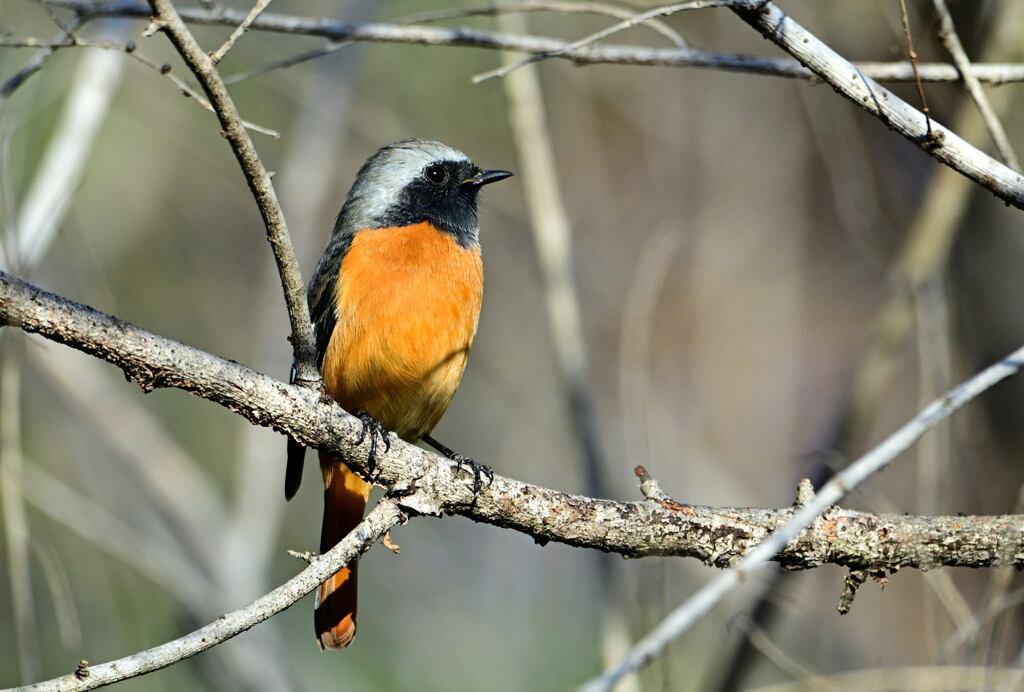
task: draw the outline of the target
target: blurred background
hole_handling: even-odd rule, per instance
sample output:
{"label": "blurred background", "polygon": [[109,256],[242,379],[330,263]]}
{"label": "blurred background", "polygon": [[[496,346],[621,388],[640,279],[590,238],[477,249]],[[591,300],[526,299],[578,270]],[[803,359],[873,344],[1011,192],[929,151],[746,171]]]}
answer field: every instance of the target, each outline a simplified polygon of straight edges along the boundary
{"label": "blurred background", "polygon": [[[472,76],[501,65],[501,52],[468,48],[362,44],[264,75],[250,72],[324,45],[319,39],[251,31],[220,65],[243,116],[281,136],[252,135],[275,181],[307,279],[358,166],[381,145],[410,136],[443,140],[485,165],[520,173],[481,196],[486,298],[471,364],[436,437],[503,474],[562,490],[638,499],[633,466],[644,463],[671,496],[699,504],[787,506],[801,477],[854,459],[945,389],[1024,342],[1022,214],[947,170],[821,84],[706,70],[573,64],[555,60],[474,86]],[[1,385],[0,686],[71,673],[80,658],[99,663],[172,639],[256,598],[301,570],[286,551],[316,549],[323,505],[314,461],[295,501],[283,501],[284,439],[209,403],[169,389],[145,395],[111,366],[49,342],[4,330]],[[255,204],[213,116],[160,75],[115,50],[61,49],[0,107],[0,219],[9,267],[28,280],[152,330],[284,379],[291,361],[285,307]],[[124,689],[566,690],[591,676],[716,573],[681,558],[623,561],[448,517],[418,520],[394,532],[402,555],[375,548],[362,562],[360,636],[346,652],[322,655],[313,640],[312,598],[210,652],[123,685]],[[828,567],[745,585],[625,689],[694,690],[843,686],[842,680],[808,683],[808,677],[867,670],[852,688],[896,687],[895,668],[936,665],[1013,666],[1021,659],[1023,581],[1009,570],[906,572],[863,587],[848,616],[835,613],[845,571]],[[1023,380],[988,392],[846,501],[853,508],[900,513],[1014,513],[1024,475]],[[851,60],[902,60],[905,49],[898,1],[784,3],[782,8]],[[663,47],[679,41],[724,52],[777,55],[772,46],[724,9],[670,16],[660,31],[642,25],[608,40]],[[973,60],[1021,61],[1024,17],[1018,2],[950,2],[962,41]],[[395,21],[458,2],[277,0],[269,11],[352,21]],[[529,13],[449,19],[442,23],[577,39],[617,21],[589,14]],[[139,53],[184,79],[187,71],[162,35],[142,39],[143,20],[107,19],[80,28],[82,37],[137,43]],[[988,152],[994,149],[961,85],[924,85],[933,116]],[[14,36],[60,36],[45,6],[26,0],[0,2],[0,27]],[[909,19],[922,60],[947,62],[931,2],[909,1]],[[1021,86],[987,88],[1013,144],[1024,145]],[[0,49],[0,80],[34,60],[35,48]],[[580,311],[549,316],[548,295],[569,285]],[[223,27],[195,27],[200,42],[211,51],[230,33]],[[567,257],[537,252],[568,229]],[[44,234],[20,248],[12,233],[27,224]],[[750,606],[763,593],[769,605],[754,619]],[[894,91],[917,106],[912,84]]]}

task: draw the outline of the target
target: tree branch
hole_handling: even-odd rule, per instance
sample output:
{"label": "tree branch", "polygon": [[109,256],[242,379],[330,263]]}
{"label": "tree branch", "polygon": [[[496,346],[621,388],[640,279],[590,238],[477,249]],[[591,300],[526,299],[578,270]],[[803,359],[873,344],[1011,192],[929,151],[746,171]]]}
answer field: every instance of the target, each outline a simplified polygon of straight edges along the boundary
{"label": "tree branch", "polygon": [[989,102],[979,81],[971,71],[971,63],[956,31],[952,17],[944,0],[933,0],[933,4],[940,21],[939,35],[944,45],[962,74],[965,87],[981,114],[997,149],[1007,165],[1020,173],[1021,167],[1011,144],[1002,125]]}
{"label": "tree branch", "polygon": [[[548,37],[502,33],[467,27],[446,28],[402,25],[389,23],[349,23],[329,19],[265,13],[253,22],[250,29],[320,37],[339,41],[398,43],[438,46],[456,46],[537,54],[549,53],[579,65],[606,64],[704,68],[808,80],[816,79],[815,74],[796,60],[721,53],[690,48],[656,48],[611,44],[567,50],[568,42]],[[149,18],[150,9],[137,0],[115,0],[111,2],[95,2],[91,0],[49,0],[50,5],[74,10],[83,20],[105,17]],[[182,7],[178,12],[184,20],[192,23],[235,27],[245,19],[246,13],[226,8],[215,10],[194,7]],[[880,81],[913,82],[914,75],[911,63],[905,62],[861,62],[856,65],[863,75]],[[981,81],[994,84],[1024,81],[1024,64],[972,64],[971,73]],[[957,82],[962,80],[955,65],[940,63],[919,63],[921,81]]]}
{"label": "tree branch", "polygon": [[[416,503],[405,499],[401,505],[420,513],[449,513],[528,534],[541,543],[553,541],[635,557],[662,555],[693,557],[711,566],[726,567],[790,521],[795,509],[714,508],[653,501],[619,502],[568,494],[496,475],[473,501],[472,474],[443,458],[394,438],[390,453],[380,454],[372,475],[366,465],[367,448],[352,446],[362,427],[358,420],[318,393],[282,383],[239,364],[145,331],[123,321],[39,289],[0,272],[0,322],[43,336],[111,362],[146,391],[159,387],[176,387],[229,408],[253,423],[274,428],[307,445],[344,458],[357,473],[396,494],[418,491]],[[1012,516],[974,517],[919,517],[871,514],[835,509],[809,529],[802,532],[775,559],[793,569],[813,568],[827,563],[866,569],[932,568],[941,565],[970,566],[1024,565],[1024,518]]]}
{"label": "tree branch", "polygon": [[93,689],[142,675],[171,665],[215,646],[247,630],[289,607],[309,593],[335,572],[364,553],[393,527],[405,520],[406,514],[391,500],[383,499],[364,519],[361,523],[330,551],[312,561],[308,568],[245,608],[222,616],[215,621],[178,639],[114,661],[93,666],[83,660],[75,672],[62,677],[19,688],[23,692],[75,692]]}
{"label": "tree branch", "polygon": [[284,216],[269,174],[264,167],[212,58],[203,51],[181,19],[170,0],[150,0],[156,26],[167,34],[172,43],[202,86],[221,124],[224,135],[229,142],[257,203],[278,268],[290,320],[292,345],[295,353],[296,382],[305,387],[319,387],[320,377],[315,360],[315,348],[305,288]]}
{"label": "tree branch", "polygon": [[1012,206],[1024,210],[1024,177],[966,142],[953,132],[931,119],[930,130],[923,114],[881,86],[770,2],[755,9],[732,8],[733,12],[773,43],[794,57],[838,91],[936,159],[964,175]]}

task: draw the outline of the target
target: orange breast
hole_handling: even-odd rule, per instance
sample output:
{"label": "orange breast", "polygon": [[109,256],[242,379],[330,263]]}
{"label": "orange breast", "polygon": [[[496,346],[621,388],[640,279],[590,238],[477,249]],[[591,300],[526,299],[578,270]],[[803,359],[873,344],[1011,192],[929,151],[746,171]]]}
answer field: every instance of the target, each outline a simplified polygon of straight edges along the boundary
{"label": "orange breast", "polygon": [[404,439],[414,442],[433,428],[444,414],[459,384],[476,331],[482,296],[483,277],[480,248],[463,249],[450,234],[438,230],[426,222],[406,227],[358,231],[342,263],[336,294],[338,320],[323,360],[322,373],[329,392],[347,411],[365,410]]}

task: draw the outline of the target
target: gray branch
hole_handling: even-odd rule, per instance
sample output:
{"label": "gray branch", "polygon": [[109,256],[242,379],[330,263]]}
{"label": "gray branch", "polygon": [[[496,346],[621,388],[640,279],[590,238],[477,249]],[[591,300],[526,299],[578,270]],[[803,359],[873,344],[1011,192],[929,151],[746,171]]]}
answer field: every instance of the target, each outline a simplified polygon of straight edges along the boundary
{"label": "gray branch", "polygon": [[1024,177],[963,140],[952,131],[931,119],[930,128],[925,115],[883,87],[837,53],[772,3],[767,1],[755,9],[732,8],[733,12],[774,44],[791,55],[846,97],[879,119],[886,125],[938,160],[969,178],[1007,203],[1024,210]]}
{"label": "gray branch", "polygon": [[[165,32],[204,90],[220,122],[224,136],[229,142],[258,206],[277,265],[290,320],[292,345],[295,353],[296,382],[307,387],[319,387],[320,377],[315,360],[315,348],[305,288],[284,216],[269,174],[263,165],[211,56],[202,49],[183,22],[170,0],[151,0],[155,27]],[[243,15],[242,22],[249,20]]]}
{"label": "gray branch", "polygon": [[[252,23],[251,29],[326,38],[335,41],[398,43],[434,46],[454,46],[513,51],[535,55],[546,54],[581,65],[604,64],[703,68],[808,80],[816,80],[816,75],[796,60],[723,53],[686,47],[660,48],[611,44],[595,45],[569,50],[569,42],[541,36],[511,34],[466,27],[439,27],[411,26],[388,23],[357,23],[273,13],[264,13]],[[144,3],[133,0],[115,0],[111,2],[95,2],[91,0],[49,0],[50,5],[74,10],[84,20],[105,17],[149,18],[150,10]],[[237,10],[189,7],[178,9],[181,18],[190,23],[236,27],[245,19],[246,13]],[[879,81],[913,82],[914,75],[911,63],[905,62],[861,62],[856,65],[863,75]],[[1024,64],[973,64],[970,71],[979,81],[994,84],[1024,81]],[[957,82],[962,78],[955,65],[944,63],[918,63],[922,81]]]}
{"label": "gray branch", "polygon": [[[573,495],[496,475],[473,502],[471,474],[443,458],[394,438],[389,452],[379,457],[371,480],[396,495],[416,491],[417,502],[402,505],[418,513],[462,515],[477,521],[526,533],[541,543],[552,541],[635,557],[662,555],[693,557],[711,566],[726,567],[789,522],[795,509],[715,508],[652,500],[621,502]],[[331,401],[310,390],[286,384],[233,362],[145,331],[133,325],[0,273],[0,322],[38,334],[112,363],[146,391],[159,387],[178,388],[231,409],[253,423],[287,433],[304,444],[346,459],[354,470],[367,479],[366,448],[353,446],[362,424]],[[813,568],[827,563],[862,569],[932,568],[938,566],[1024,566],[1024,518],[1016,516],[926,517],[869,514],[833,508],[774,558],[792,569]]]}

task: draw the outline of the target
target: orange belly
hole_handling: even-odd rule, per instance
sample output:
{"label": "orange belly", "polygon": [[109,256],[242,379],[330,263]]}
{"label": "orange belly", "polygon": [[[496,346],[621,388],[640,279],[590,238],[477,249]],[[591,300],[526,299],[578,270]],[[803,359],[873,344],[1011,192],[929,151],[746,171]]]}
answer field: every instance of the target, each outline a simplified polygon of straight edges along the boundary
{"label": "orange belly", "polygon": [[322,372],[327,390],[349,412],[365,410],[405,440],[414,441],[431,431],[443,415],[459,385],[476,331],[482,296],[482,264],[479,246],[468,249],[461,247],[450,234],[438,230],[426,222],[406,227],[358,231],[342,263],[336,294],[338,320],[323,359]]}

